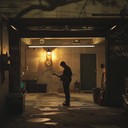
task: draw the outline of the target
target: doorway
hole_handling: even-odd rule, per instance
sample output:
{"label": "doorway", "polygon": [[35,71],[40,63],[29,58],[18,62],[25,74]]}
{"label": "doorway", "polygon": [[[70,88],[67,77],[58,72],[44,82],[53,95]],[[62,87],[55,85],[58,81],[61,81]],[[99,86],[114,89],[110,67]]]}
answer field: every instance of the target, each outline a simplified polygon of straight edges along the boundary
{"label": "doorway", "polygon": [[81,76],[81,90],[91,91],[93,87],[94,89],[96,86],[96,54],[81,54],[80,57],[80,68],[81,74],[80,72]]}

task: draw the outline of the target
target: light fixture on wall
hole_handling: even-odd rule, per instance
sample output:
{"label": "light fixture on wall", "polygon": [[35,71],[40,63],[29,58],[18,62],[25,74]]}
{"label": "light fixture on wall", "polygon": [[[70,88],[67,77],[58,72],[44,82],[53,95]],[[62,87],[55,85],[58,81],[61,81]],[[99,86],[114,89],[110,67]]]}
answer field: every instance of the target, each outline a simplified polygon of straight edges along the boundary
{"label": "light fixture on wall", "polygon": [[52,64],[52,53],[50,49],[48,49],[46,53],[46,64],[47,66],[51,66]]}
{"label": "light fixture on wall", "polygon": [[45,45],[41,46],[37,45],[39,46],[33,45],[29,45],[28,48],[85,48],[83,47],[90,48],[95,47],[95,45]]}

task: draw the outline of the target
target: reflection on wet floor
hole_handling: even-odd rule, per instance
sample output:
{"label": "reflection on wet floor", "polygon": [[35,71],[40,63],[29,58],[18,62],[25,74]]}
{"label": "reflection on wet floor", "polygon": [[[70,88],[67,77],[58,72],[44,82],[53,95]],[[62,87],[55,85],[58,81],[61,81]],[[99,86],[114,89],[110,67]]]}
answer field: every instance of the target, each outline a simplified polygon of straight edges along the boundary
{"label": "reflection on wet floor", "polygon": [[54,107],[43,107],[41,108],[37,108],[41,111],[59,111],[59,109]]}
{"label": "reflection on wet floor", "polygon": [[94,104],[92,94],[90,93],[71,94],[71,107],[57,106],[62,103],[64,99],[64,95],[62,94],[56,93],[52,93],[48,94],[48,93],[44,94],[40,93],[29,93],[26,95],[25,108],[25,112],[22,114],[15,117],[10,117],[6,118],[4,125],[0,128],[127,128],[124,125],[128,127],[127,117],[121,114],[124,110],[121,108],[111,108],[104,106],[100,106],[96,104]]}
{"label": "reflection on wet floor", "polygon": [[54,126],[58,124],[59,123],[53,122],[47,122],[43,124],[50,125]]}
{"label": "reflection on wet floor", "polygon": [[42,122],[46,122],[52,120],[49,118],[38,118],[36,117],[34,118],[29,119],[26,121],[31,122],[39,122],[37,123]]}

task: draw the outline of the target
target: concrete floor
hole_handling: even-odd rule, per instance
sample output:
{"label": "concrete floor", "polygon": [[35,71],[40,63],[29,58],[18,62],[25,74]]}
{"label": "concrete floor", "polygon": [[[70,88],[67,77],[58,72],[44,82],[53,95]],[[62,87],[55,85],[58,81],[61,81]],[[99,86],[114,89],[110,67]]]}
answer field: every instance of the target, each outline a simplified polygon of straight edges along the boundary
{"label": "concrete floor", "polygon": [[64,95],[59,93],[27,93],[25,103],[25,110],[23,114],[17,115],[9,115],[1,119],[0,124],[1,122],[0,128],[128,128],[128,115],[123,114],[125,109],[121,108],[112,108],[98,105],[93,102],[93,97],[92,93],[71,93],[71,106],[69,107],[57,106],[60,104],[64,101]]}

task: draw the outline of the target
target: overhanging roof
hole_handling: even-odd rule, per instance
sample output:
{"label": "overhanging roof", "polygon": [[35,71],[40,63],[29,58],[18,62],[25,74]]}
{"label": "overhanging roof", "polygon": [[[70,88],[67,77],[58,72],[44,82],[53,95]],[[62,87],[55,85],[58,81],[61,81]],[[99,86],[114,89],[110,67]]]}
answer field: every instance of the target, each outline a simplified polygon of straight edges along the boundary
{"label": "overhanging roof", "polygon": [[35,18],[22,18],[20,19],[9,19],[9,24],[15,26],[19,32],[21,37],[105,37],[109,29],[110,30],[113,26],[118,25],[123,25],[128,23],[128,18]]}

